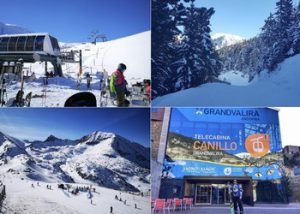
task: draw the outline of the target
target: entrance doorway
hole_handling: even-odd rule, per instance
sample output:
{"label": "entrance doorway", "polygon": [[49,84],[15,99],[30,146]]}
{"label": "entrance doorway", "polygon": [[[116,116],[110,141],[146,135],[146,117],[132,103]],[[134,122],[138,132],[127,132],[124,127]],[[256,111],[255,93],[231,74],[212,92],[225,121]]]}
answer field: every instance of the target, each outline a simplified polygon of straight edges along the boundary
{"label": "entrance doorway", "polygon": [[196,187],[195,200],[195,204],[198,205],[211,205],[212,203],[212,185],[208,184],[197,184]]}
{"label": "entrance doorway", "polygon": [[212,184],[212,204],[230,204],[230,201],[228,189],[226,184]]}
{"label": "entrance doorway", "polygon": [[230,202],[230,200],[227,185],[225,184],[197,184],[196,186],[195,199],[195,204],[198,205],[202,205],[221,204],[229,204]]}

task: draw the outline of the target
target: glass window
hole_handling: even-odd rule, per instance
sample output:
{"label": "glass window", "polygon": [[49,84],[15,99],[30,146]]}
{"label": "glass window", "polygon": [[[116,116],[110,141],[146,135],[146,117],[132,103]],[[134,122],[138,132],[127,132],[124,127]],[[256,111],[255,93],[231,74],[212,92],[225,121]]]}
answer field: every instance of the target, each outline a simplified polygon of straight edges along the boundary
{"label": "glass window", "polygon": [[7,51],[7,48],[9,37],[6,37],[2,38],[2,39],[0,43],[0,51]]}
{"label": "glass window", "polygon": [[57,39],[51,36],[50,37],[51,43],[54,51],[57,50],[55,51],[60,51],[59,45]]}
{"label": "glass window", "polygon": [[35,36],[31,36],[27,37],[26,47],[25,50],[28,51],[33,51],[34,45]]}
{"label": "glass window", "polygon": [[43,51],[44,50],[43,46],[44,48],[44,40],[45,36],[37,36],[35,42],[35,51]]}
{"label": "glass window", "polygon": [[19,37],[17,43],[17,51],[24,51],[25,46],[24,48],[25,45],[26,37],[22,36],[23,37]]}
{"label": "glass window", "polygon": [[18,37],[11,37],[9,41],[8,50],[11,51],[16,51],[16,45]]}

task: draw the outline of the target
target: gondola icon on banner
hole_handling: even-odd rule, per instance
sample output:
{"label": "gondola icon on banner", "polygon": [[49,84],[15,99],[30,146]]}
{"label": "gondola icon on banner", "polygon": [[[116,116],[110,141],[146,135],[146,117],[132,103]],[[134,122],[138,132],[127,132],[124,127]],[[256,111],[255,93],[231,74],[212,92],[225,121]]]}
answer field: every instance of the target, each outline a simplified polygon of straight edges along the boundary
{"label": "gondola icon on banner", "polygon": [[252,134],[247,137],[245,145],[246,149],[251,156],[259,158],[269,153],[270,147],[269,135],[267,134]]}

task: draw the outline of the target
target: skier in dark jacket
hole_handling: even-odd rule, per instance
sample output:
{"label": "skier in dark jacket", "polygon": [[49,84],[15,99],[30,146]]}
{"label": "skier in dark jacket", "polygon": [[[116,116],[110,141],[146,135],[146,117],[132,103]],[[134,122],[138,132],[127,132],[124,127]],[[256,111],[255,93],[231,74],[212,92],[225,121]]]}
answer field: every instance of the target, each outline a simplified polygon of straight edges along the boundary
{"label": "skier in dark jacket", "polygon": [[240,214],[243,214],[243,210],[242,197],[243,192],[242,185],[237,183],[237,180],[234,180],[232,185],[229,186],[229,191],[231,198],[232,201],[234,205],[234,209],[235,213],[236,214],[238,213],[237,208],[238,205],[240,212]]}
{"label": "skier in dark jacket", "polygon": [[129,101],[125,99],[125,95],[127,95],[127,97],[130,93],[127,91],[126,84],[127,86],[127,81],[126,81],[123,73],[127,68],[125,64],[121,63],[118,66],[117,70],[111,75],[110,82],[110,90],[111,94],[116,94],[117,98],[117,106],[120,107],[128,106],[129,102]]}
{"label": "skier in dark jacket", "polygon": [[87,81],[87,89],[91,89],[91,84],[92,78],[89,73],[88,75],[87,73],[86,77]]}

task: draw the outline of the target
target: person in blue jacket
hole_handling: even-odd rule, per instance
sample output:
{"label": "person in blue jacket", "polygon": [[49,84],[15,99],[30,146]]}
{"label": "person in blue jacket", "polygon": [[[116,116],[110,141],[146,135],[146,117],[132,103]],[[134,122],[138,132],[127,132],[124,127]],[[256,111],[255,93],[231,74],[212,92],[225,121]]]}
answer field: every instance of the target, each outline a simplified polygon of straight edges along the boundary
{"label": "person in blue jacket", "polygon": [[237,183],[237,180],[234,180],[232,185],[229,186],[229,191],[231,199],[234,205],[234,210],[235,214],[239,213],[238,212],[237,207],[239,207],[240,214],[241,214],[245,213],[243,211],[242,197],[243,193],[242,185]]}

